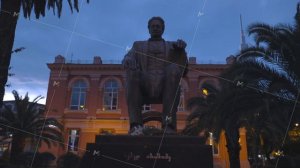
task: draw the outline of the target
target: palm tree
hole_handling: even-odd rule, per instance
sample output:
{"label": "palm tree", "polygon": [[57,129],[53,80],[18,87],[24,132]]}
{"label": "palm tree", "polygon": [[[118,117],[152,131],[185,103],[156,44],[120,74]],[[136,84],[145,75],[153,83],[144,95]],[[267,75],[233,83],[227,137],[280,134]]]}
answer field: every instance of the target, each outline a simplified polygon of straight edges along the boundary
{"label": "palm tree", "polygon": [[[247,129],[247,136],[252,139],[251,148],[252,154],[254,158],[254,167],[259,166],[257,157],[259,152],[264,152],[267,156],[275,149],[280,149],[285,138],[286,129],[289,129],[289,122],[292,116],[293,108],[295,101],[300,101],[298,99],[300,70],[296,65],[300,63],[299,55],[300,43],[300,5],[297,3],[297,12],[295,16],[296,23],[295,26],[282,25],[270,26],[266,24],[258,23],[254,24],[249,27],[249,33],[254,36],[257,46],[249,48],[241,52],[237,57],[237,61],[225,72],[220,76],[234,82],[221,81],[221,89],[217,93],[212,103],[206,104],[206,110],[199,108],[193,108],[190,118],[195,117],[199,119],[194,123],[190,119],[187,128],[190,133],[196,133],[191,130],[200,132],[204,130],[211,131],[219,138],[221,131],[224,130],[231,167],[240,167],[239,158],[239,154],[240,146],[238,142],[239,136],[239,128],[244,127]],[[261,46],[262,43],[267,44],[265,48]],[[202,103],[207,100],[202,100]],[[202,104],[198,103],[198,106]]]}
{"label": "palm tree", "polygon": [[213,86],[209,84],[204,84],[201,89],[205,89],[207,91],[206,95],[201,96],[197,97],[193,97],[188,100],[187,103],[186,107],[188,111],[191,111],[191,113],[187,118],[187,122],[186,127],[182,130],[182,134],[196,136],[200,134],[198,133],[203,133],[203,134],[207,139],[208,137],[208,131],[211,129],[210,124],[206,123],[210,118],[211,107],[214,106],[215,98],[216,100],[216,95],[218,94],[219,90]]}
{"label": "palm tree", "polygon": [[[34,10],[35,15],[37,19],[41,16],[45,16],[46,5],[48,9],[53,9],[53,11],[57,10],[58,16],[59,18],[61,14],[63,0],[1,0],[0,5],[0,64],[0,107],[2,106],[6,83],[7,83],[8,73],[11,57],[12,49],[14,42],[16,27],[18,21],[19,15],[21,8],[23,9],[23,14],[25,18],[30,18],[32,10]],[[69,5],[72,12],[74,7],[79,12],[78,4],[78,0],[74,0],[74,1],[68,0]],[[89,2],[89,0],[86,1]]]}
{"label": "palm tree", "polygon": [[[245,50],[238,56],[238,58],[257,57],[263,57],[272,59],[276,61],[286,71],[292,76],[297,78],[299,81],[300,75],[300,71],[299,67],[300,61],[300,2],[297,5],[296,13],[294,17],[295,21],[295,25],[280,24],[273,26],[269,25],[265,23],[255,23],[250,25],[248,29],[249,35],[253,35],[256,45],[255,47],[252,47]],[[262,44],[266,44],[268,47],[262,47],[261,43]]]}
{"label": "palm tree", "polygon": [[38,102],[41,98],[40,96],[36,97],[32,102],[28,102],[30,101],[27,93],[24,98],[20,97],[17,91],[12,91],[15,99],[15,104],[16,110],[14,111],[10,108],[4,105],[4,109],[1,113],[0,120],[0,127],[4,130],[10,135],[12,139],[11,144],[11,155],[10,159],[11,163],[15,163],[18,159],[19,154],[22,153],[25,146],[25,140],[29,138],[32,140],[39,140],[46,143],[51,148],[51,144],[56,145],[61,142],[63,142],[63,137],[62,133],[63,127],[56,119],[52,118],[44,118],[44,111],[36,108]]}
{"label": "palm tree", "polygon": [[[278,69],[273,71],[285,76],[290,79],[287,83],[278,83],[279,79],[273,79],[269,89],[271,92],[277,89],[282,88],[275,94],[279,94],[280,91],[283,96],[288,97],[295,101],[299,101],[298,93],[299,95],[300,70],[298,66],[300,62],[300,4],[298,2],[295,17],[295,24],[293,25],[280,24],[273,26],[263,23],[255,23],[249,26],[249,35],[253,35],[256,45],[241,52],[241,54],[237,57],[239,61],[246,60],[249,58],[261,58],[260,62],[268,63]],[[284,110],[283,111],[287,113],[281,115],[284,117],[293,117],[296,121],[295,116],[289,116],[291,115]],[[291,126],[286,122],[281,122],[285,124],[282,128],[288,128]],[[262,44],[266,44],[266,47],[262,47],[261,43]],[[296,107],[296,115],[298,111]]]}
{"label": "palm tree", "polygon": [[[234,129],[245,127],[247,131],[247,137],[252,136],[253,143],[248,143],[252,145],[252,151],[249,152],[253,154],[254,162],[254,166],[258,164],[258,159],[257,157],[260,151],[265,153],[267,157],[274,149],[279,149],[284,137],[293,109],[294,102],[297,95],[297,85],[295,85],[296,81],[273,69],[260,62],[255,59],[249,59],[243,62],[239,62],[232,66],[224,77],[245,84],[242,86],[236,86],[228,83],[223,85],[223,92],[219,93],[224,96],[219,96],[220,103],[225,102],[229,104],[214,107],[214,112],[219,113],[224,113],[223,118],[225,115],[225,124],[220,126],[219,128],[225,127],[225,133],[226,131],[226,120],[236,126]],[[230,97],[231,94],[233,103],[229,103]],[[272,138],[272,142],[265,143]],[[233,93],[225,93],[228,91]],[[228,127],[229,130],[233,128]],[[231,109],[232,112],[228,113]]]}
{"label": "palm tree", "polygon": [[254,161],[254,165],[258,165],[258,157],[259,152],[264,152],[267,156],[275,149],[279,149],[286,130],[292,110],[291,108],[293,104],[289,99],[295,99],[296,95],[294,94],[296,90],[292,80],[268,67],[254,59],[246,59],[248,60],[238,62],[231,66],[227,71],[222,74],[222,77],[235,82],[229,83],[226,81],[221,81],[221,90],[216,89],[205,98],[203,97],[193,98],[188,101],[188,106],[192,113],[188,118],[188,123],[183,132],[184,134],[197,135],[202,131],[213,132],[218,141],[223,129],[225,134],[231,167],[240,167],[239,154],[240,148],[239,141],[239,128],[245,127],[247,131],[247,136],[253,140],[250,144],[250,155],[253,155]]}

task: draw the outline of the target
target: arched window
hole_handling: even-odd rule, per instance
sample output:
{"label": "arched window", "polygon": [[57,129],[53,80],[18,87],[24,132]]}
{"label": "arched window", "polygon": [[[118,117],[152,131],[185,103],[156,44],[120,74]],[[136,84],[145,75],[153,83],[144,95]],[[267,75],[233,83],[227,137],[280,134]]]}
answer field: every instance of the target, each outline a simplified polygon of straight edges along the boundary
{"label": "arched window", "polygon": [[117,81],[112,79],[106,81],[104,85],[104,93],[103,97],[104,103],[104,109],[107,110],[117,110],[118,104],[118,92],[119,86]]}
{"label": "arched window", "polygon": [[85,109],[86,97],[87,90],[87,86],[86,82],[82,80],[79,80],[72,84],[71,105],[70,106],[71,111],[72,110],[83,110]]}

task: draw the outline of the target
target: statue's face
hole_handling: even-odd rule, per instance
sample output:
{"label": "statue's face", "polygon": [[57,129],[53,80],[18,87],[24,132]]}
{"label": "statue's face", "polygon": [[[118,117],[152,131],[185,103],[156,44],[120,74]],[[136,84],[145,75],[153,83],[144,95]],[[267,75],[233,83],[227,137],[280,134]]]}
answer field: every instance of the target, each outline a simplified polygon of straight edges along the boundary
{"label": "statue's face", "polygon": [[162,36],[164,29],[163,31],[163,26],[161,22],[158,20],[155,20],[151,21],[151,22],[149,26],[149,32],[151,36],[151,37],[156,38],[160,38]]}

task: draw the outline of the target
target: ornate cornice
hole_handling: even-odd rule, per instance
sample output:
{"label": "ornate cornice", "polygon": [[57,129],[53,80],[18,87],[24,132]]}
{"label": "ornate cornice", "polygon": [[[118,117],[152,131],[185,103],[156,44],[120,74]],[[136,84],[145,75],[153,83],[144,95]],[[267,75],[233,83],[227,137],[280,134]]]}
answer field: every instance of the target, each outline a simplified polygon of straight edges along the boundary
{"label": "ornate cornice", "polygon": [[57,64],[53,63],[55,64],[47,64],[48,68],[53,71],[54,70],[69,70],[67,71],[74,70],[107,70],[118,70],[122,71],[124,70],[122,65],[120,64],[100,64],[102,65],[96,64]]}

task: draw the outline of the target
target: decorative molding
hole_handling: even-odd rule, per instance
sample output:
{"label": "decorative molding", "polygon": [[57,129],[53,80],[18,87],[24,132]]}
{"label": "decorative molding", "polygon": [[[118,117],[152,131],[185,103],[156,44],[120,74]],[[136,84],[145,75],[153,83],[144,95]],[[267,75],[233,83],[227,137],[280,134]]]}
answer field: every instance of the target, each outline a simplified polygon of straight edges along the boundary
{"label": "decorative molding", "polygon": [[51,78],[49,79],[53,80],[57,81],[58,80],[65,81],[69,78],[65,77],[61,77],[63,76],[59,77],[58,76],[56,77],[51,76]]}
{"label": "decorative molding", "polygon": [[121,114],[121,109],[113,110],[107,110],[97,109],[96,112],[96,114]]}
{"label": "decorative molding", "polygon": [[69,113],[76,114],[87,114],[88,113],[88,109],[80,110],[72,110],[68,108],[65,108],[64,112],[65,114]]}
{"label": "decorative molding", "polygon": [[87,86],[87,92],[89,90],[90,86],[90,82],[87,77],[83,76],[77,76],[73,77],[70,81],[69,79],[68,85],[68,89],[71,90],[72,86],[72,84],[78,80],[82,80],[86,82]]}
{"label": "decorative molding", "polygon": [[91,80],[94,81],[99,81],[102,75],[100,74],[91,74],[89,75]]}
{"label": "decorative molding", "polygon": [[120,91],[122,88],[123,90],[123,85],[121,80],[120,77],[121,76],[110,76],[106,77],[102,79],[101,80],[99,87],[101,91],[104,87],[105,82],[111,79],[114,80],[116,80],[118,83]]}

